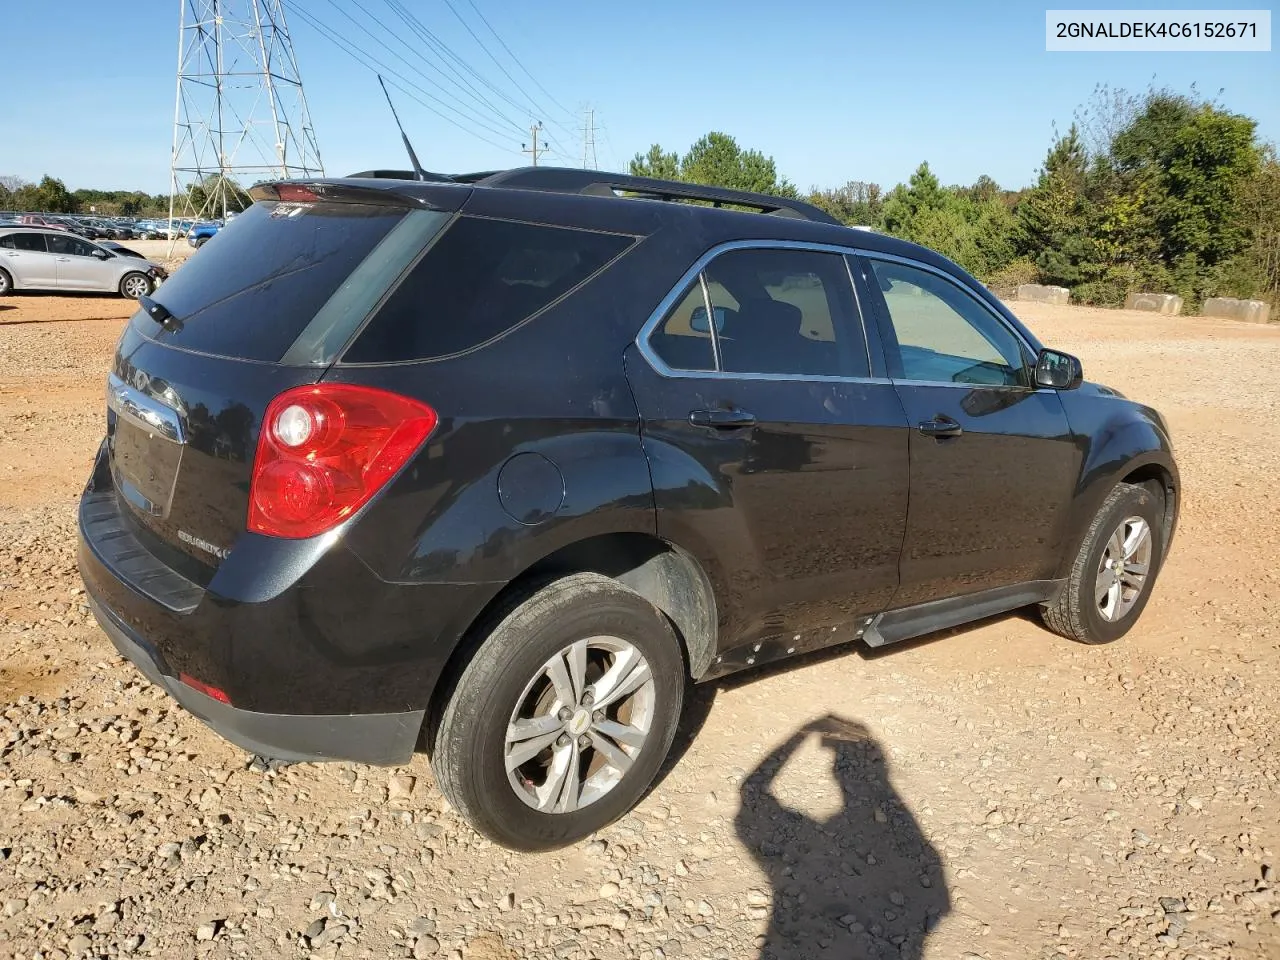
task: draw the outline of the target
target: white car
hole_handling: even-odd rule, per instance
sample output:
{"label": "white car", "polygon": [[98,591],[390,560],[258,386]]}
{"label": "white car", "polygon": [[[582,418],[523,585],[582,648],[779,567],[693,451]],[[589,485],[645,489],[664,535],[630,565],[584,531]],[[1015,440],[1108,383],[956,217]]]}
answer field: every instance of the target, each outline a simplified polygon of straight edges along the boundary
{"label": "white car", "polygon": [[131,299],[148,295],[168,276],[163,267],[147,260],[120,255],[86,239],[64,232],[28,226],[0,227],[0,296],[15,290],[40,290],[114,292]]}

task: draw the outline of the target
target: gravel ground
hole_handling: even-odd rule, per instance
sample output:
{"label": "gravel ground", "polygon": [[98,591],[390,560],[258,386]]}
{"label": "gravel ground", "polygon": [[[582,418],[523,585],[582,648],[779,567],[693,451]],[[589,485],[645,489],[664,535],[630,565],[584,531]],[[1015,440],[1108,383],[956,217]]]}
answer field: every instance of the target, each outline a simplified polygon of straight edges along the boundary
{"label": "gravel ground", "polygon": [[1018,305],[1044,339],[1083,356],[1088,375],[1162,408],[1174,431],[1185,484],[1184,517],[1173,555],[1140,626],[1120,643],[1095,649],[1063,641],[1019,615],[874,653],[858,646],[698,690],[673,766],[635,813],[589,842],[552,855],[512,855],[478,838],[445,805],[423,757],[396,771],[345,764],[263,768],[204,728],[123,662],[87,614],[75,569],[72,509],[102,427],[102,379],[129,305],[114,298],[16,296],[0,302],[0,794],[0,958],[185,957],[697,958],[1280,958],[1280,569],[1279,448],[1273,428],[1280,401],[1280,329],[1112,311]]}

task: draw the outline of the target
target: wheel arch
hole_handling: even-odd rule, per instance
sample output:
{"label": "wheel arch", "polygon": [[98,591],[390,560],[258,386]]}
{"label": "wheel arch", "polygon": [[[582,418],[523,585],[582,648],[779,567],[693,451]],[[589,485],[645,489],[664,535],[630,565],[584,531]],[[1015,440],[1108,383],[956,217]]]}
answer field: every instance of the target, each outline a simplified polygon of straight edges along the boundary
{"label": "wheel arch", "polygon": [[677,634],[691,679],[705,674],[715,657],[718,633],[717,605],[710,579],[692,554],[650,533],[612,532],[593,536],[567,544],[535,562],[499,590],[476,614],[449,656],[431,693],[424,730],[428,752],[433,752],[434,733],[439,718],[468,662],[487,635],[487,628],[546,583],[572,573],[593,572],[612,578],[646,599],[667,617]]}

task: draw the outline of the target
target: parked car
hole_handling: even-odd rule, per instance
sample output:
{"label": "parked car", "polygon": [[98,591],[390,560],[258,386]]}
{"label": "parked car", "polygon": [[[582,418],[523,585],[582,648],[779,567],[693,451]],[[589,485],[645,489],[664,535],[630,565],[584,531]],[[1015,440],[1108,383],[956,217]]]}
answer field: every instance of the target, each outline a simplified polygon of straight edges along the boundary
{"label": "parked car", "polygon": [[1157,411],[1083,379],[1078,359],[1044,345],[972,276],[931,250],[877,233],[847,229],[802,201],[589,171],[533,167],[456,180],[413,181],[410,174],[263,185],[214,251],[194,258],[138,310],[123,333],[109,374],[107,429],[79,507],[80,567],[93,613],[121,652],[191,712],[244,749],[281,759],[403,764],[420,744],[451,804],[482,833],[509,848],[548,849],[590,834],[629,810],[649,786],[671,746],[688,685],[851,640],[877,647],[1022,607],[1038,608],[1048,628],[1083,643],[1113,642],[1132,628],[1148,600],[1175,531],[1181,486],[1166,423]]}
{"label": "parked car", "polygon": [[66,232],[68,229],[67,225],[50,216],[30,214],[23,214],[17,219],[24,225]]}
{"label": "parked car", "polygon": [[201,247],[221,229],[221,224],[214,222],[199,222],[190,228],[188,235],[188,243],[192,246],[197,248]]}
{"label": "parked car", "polygon": [[110,251],[119,256],[131,257],[135,258],[146,259],[144,255],[131,248],[125,246],[115,241],[105,240],[97,241],[98,246]]}
{"label": "parked car", "polygon": [[117,292],[122,296],[136,299],[152,292],[168,276],[163,266],[131,256],[122,256],[69,232],[23,226],[0,229],[0,296],[18,290],[97,291]]}

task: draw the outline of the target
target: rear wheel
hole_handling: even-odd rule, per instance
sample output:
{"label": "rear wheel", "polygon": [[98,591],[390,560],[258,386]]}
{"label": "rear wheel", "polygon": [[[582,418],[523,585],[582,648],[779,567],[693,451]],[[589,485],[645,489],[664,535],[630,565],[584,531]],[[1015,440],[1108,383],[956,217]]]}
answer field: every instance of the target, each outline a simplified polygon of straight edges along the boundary
{"label": "rear wheel", "polygon": [[0,267],[0,296],[6,295],[12,292],[13,288],[13,283],[11,275],[5,270]]}
{"label": "rear wheel", "polygon": [[1120,638],[1131,629],[1147,603],[1164,554],[1162,502],[1149,488],[1122,483],[1117,485],[1099,509],[1080,548],[1064,588],[1056,601],[1041,608],[1045,624],[1063,636],[1090,644],[1108,643]]}
{"label": "rear wheel", "polygon": [[666,757],[678,724],[685,684],[684,662],[678,639],[664,615],[643,598],[610,578],[584,572],[560,579],[497,614],[487,636],[463,672],[434,732],[432,766],[441,791],[478,831],[504,846],[525,850],[551,849],[576,841],[622,816],[642,797]]}
{"label": "rear wheel", "polygon": [[125,275],[120,282],[119,289],[120,294],[124,297],[136,300],[140,297],[149,295],[154,290],[154,285],[150,277],[145,274],[137,272],[132,272]]}

